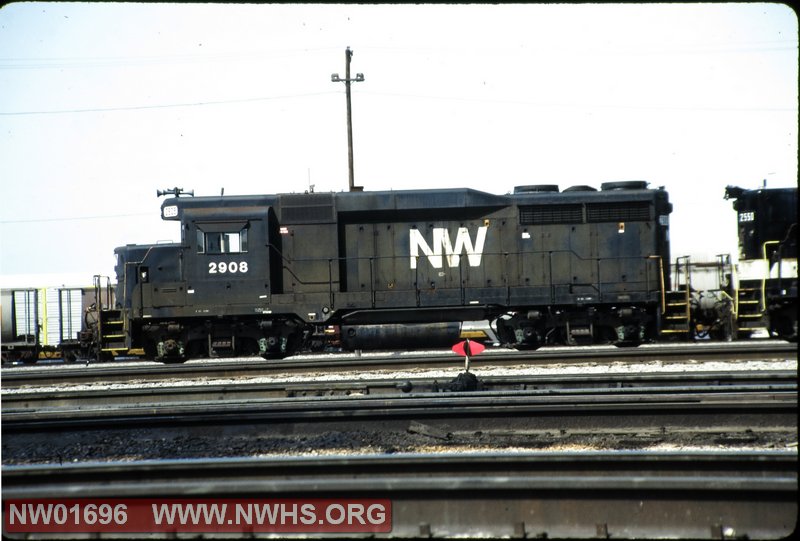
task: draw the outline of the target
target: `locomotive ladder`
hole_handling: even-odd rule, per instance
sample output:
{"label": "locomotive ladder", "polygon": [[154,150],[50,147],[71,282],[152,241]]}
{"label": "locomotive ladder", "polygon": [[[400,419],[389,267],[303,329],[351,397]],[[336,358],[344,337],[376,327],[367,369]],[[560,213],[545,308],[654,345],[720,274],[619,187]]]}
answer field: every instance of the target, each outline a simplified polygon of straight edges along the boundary
{"label": "locomotive ladder", "polygon": [[[676,259],[675,267],[676,271],[675,276],[674,290],[665,292],[662,310],[662,323],[660,331],[661,335],[682,335],[686,337],[690,335],[691,306],[690,301],[691,280],[689,262],[689,256],[682,256]],[[681,286],[681,278],[683,274],[683,283]]]}
{"label": "locomotive ladder", "polygon": [[[125,342],[126,338],[121,310],[112,309],[110,280],[108,277],[94,276],[95,295],[97,310],[97,335],[98,339],[97,350],[98,361],[120,352],[128,352]],[[106,286],[101,285],[104,277],[107,281]],[[105,296],[105,303],[102,301]]]}
{"label": "locomotive ladder", "polygon": [[736,290],[736,303],[734,307],[736,314],[736,325],[737,333],[740,338],[749,338],[752,333],[756,331],[764,331],[769,332],[767,318],[766,306],[763,287],[741,287]]}
{"label": "locomotive ladder", "polygon": [[737,334],[743,338],[749,337],[754,331],[768,331],[764,299],[762,289],[758,287],[743,287],[736,290],[736,304],[735,308],[736,312]]}
{"label": "locomotive ladder", "polygon": [[120,352],[124,352],[128,349],[125,345],[125,340],[126,336],[124,332],[122,316],[120,310],[114,310],[108,309],[100,312],[99,323],[100,349],[100,353],[112,354]]}
{"label": "locomotive ladder", "polygon": [[767,254],[767,245],[778,244],[778,241],[767,241],[762,245],[763,261],[765,270],[761,280],[760,287],[740,287],[736,290],[735,301],[735,306],[737,329],[737,334],[742,338],[747,338],[755,331],[765,331],[769,333],[766,309],[766,280],[769,275],[770,261]]}

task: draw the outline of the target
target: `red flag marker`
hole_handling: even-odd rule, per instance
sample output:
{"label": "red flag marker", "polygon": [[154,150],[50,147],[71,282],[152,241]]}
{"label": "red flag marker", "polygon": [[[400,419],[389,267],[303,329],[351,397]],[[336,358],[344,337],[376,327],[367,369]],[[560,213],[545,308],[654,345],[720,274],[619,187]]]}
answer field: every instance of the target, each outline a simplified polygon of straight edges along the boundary
{"label": "red flag marker", "polygon": [[472,341],[468,340],[463,341],[458,343],[453,346],[452,349],[456,354],[467,356],[476,355],[480,353],[485,350],[485,346],[479,342]]}
{"label": "red flag marker", "polygon": [[468,339],[458,343],[452,347],[452,351],[460,355],[464,355],[465,359],[465,372],[469,372],[470,355],[476,355],[480,353],[485,349],[484,345],[478,342],[472,342]]}

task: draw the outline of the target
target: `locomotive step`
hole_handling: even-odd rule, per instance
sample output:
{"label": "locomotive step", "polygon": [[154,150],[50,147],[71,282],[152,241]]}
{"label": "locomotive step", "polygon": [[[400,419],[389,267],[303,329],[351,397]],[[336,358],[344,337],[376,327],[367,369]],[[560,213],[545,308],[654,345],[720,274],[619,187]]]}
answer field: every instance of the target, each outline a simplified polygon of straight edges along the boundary
{"label": "locomotive step", "polygon": [[766,330],[767,328],[762,321],[740,321],[739,324],[739,330],[746,330],[750,331],[760,329]]}
{"label": "locomotive step", "polygon": [[100,338],[105,339],[117,339],[124,338],[127,336],[124,334],[105,334]]}
{"label": "locomotive step", "polygon": [[689,330],[690,327],[688,322],[685,318],[683,323],[666,323],[662,330],[679,330],[683,331],[685,330]]}
{"label": "locomotive step", "polygon": [[741,302],[759,302],[761,298],[761,294],[755,295],[744,295],[740,293],[738,297],[740,303]]}

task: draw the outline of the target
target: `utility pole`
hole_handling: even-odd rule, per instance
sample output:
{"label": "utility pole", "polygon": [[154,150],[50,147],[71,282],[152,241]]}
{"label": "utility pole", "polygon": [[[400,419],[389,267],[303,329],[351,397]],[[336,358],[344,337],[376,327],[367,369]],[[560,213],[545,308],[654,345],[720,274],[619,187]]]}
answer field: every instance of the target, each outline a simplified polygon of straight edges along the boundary
{"label": "utility pole", "polygon": [[349,191],[363,191],[363,187],[355,187],[354,182],[353,151],[352,124],[351,101],[351,82],[360,82],[364,81],[364,75],[361,73],[357,73],[355,78],[351,80],[350,73],[350,66],[352,54],[351,48],[347,47],[345,52],[346,64],[345,78],[341,79],[338,74],[332,74],[331,79],[332,82],[344,82],[346,89],[347,122],[348,144],[349,185]]}

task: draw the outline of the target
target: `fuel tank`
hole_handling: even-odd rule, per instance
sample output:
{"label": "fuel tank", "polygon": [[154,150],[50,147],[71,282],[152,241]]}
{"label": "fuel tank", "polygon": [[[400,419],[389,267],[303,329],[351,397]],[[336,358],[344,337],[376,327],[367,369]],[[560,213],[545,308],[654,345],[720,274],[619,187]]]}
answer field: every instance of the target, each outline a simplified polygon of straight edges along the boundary
{"label": "fuel tank", "polygon": [[445,322],[443,323],[409,324],[383,324],[348,326],[341,326],[341,337],[343,347],[348,350],[407,349],[449,347],[459,341],[461,326],[461,322]]}

